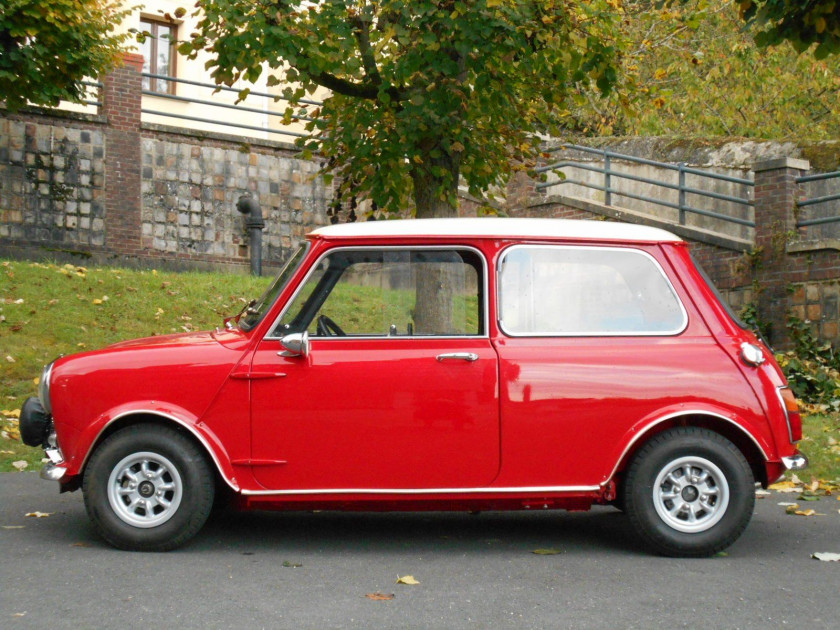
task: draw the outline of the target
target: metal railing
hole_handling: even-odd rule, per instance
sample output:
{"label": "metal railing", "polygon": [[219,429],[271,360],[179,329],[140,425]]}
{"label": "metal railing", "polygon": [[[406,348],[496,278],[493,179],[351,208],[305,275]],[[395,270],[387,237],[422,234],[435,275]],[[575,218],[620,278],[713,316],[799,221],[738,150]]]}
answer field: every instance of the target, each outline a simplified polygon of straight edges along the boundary
{"label": "metal railing", "polygon": [[[752,200],[693,187],[686,185],[686,174],[714,180],[728,182],[750,187],[755,187],[752,180],[717,174],[689,167],[683,163],[676,164],[661,162],[578,145],[566,144],[549,150],[551,152],[569,149],[599,156],[603,161],[603,167],[588,164],[570,159],[563,160],[535,169],[536,173],[545,173],[554,172],[562,168],[573,168],[603,174],[603,185],[578,179],[563,178],[556,181],[541,183],[536,186],[538,190],[569,183],[601,191],[605,194],[605,206],[612,206],[612,195],[625,197],[678,210],[678,223],[685,226],[687,212],[731,223],[754,228],[755,221],[691,206],[686,201],[686,196],[690,194],[752,207],[755,205]],[[640,176],[613,169],[612,160],[617,160],[651,166],[678,173],[678,180],[677,184]],[[674,203],[666,200],[621,190],[613,187],[613,177],[642,183],[678,192],[678,202]]]}
{"label": "metal railing", "polygon": [[[94,106],[98,108],[102,108],[102,93],[103,83],[98,81],[82,81],[81,84],[87,88],[95,88],[95,100],[86,99],[80,102],[86,105]],[[90,93],[86,90],[86,95]]]}
{"label": "metal railing", "polygon": [[[287,129],[278,129],[247,124],[240,122],[189,115],[177,112],[169,112],[145,107],[145,102],[141,107],[141,114],[169,117],[188,121],[197,122],[229,128],[235,128],[293,137],[309,137],[309,134]],[[284,119],[286,113],[251,107],[240,104],[225,103],[217,100],[197,98],[146,89],[141,90],[142,96],[150,96],[173,101],[195,104],[213,108],[228,109]],[[239,94],[242,90],[225,86],[168,76],[159,74],[142,72],[141,76],[145,79],[182,84]],[[249,91],[247,95],[269,99],[273,102],[278,100],[287,101],[289,100],[277,95],[263,92]],[[302,99],[298,102],[303,105],[321,106],[322,102],[310,99]],[[312,121],[311,117],[302,114],[293,116],[296,121]]]}
{"label": "metal railing", "polygon": [[[798,201],[797,206],[803,208],[816,205],[840,200],[840,193],[836,193],[817,197],[810,198]],[[796,183],[800,184],[833,179],[840,179],[840,171],[831,172],[802,176],[795,179]],[[833,216],[804,219],[797,220],[797,227],[805,227],[840,222],[840,214]]]}

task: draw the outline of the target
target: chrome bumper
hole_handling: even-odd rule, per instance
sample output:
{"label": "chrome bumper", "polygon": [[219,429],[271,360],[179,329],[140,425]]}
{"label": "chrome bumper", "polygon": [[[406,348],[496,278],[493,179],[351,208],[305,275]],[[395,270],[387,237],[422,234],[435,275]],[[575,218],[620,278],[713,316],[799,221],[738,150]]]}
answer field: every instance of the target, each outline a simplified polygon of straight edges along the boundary
{"label": "chrome bumper", "polygon": [[808,464],[808,460],[806,456],[800,453],[798,453],[792,456],[782,458],[782,462],[787,470],[801,470],[807,468]]}
{"label": "chrome bumper", "polygon": [[40,472],[40,477],[43,479],[53,481],[58,481],[66,474],[67,466],[57,465],[51,462],[47,462]]}

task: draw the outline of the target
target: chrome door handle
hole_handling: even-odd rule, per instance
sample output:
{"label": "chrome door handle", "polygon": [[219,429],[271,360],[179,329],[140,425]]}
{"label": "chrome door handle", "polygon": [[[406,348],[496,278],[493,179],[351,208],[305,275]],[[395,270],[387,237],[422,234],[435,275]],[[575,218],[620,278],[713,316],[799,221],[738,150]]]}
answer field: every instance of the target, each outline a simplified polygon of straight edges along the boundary
{"label": "chrome door handle", "polygon": [[473,362],[479,360],[479,355],[474,353],[462,352],[453,353],[441,354],[436,356],[436,360],[439,362],[446,360],[464,360],[469,362]]}

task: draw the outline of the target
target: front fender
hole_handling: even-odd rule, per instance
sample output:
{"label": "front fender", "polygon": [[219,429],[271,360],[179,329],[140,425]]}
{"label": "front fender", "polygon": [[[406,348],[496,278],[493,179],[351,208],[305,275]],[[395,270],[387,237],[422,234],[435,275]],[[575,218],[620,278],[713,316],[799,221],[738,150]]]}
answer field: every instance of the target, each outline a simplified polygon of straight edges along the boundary
{"label": "front fender", "polygon": [[187,410],[174,404],[151,400],[141,400],[113,408],[102,414],[93,422],[89,424],[76,437],[76,443],[67,462],[68,466],[66,476],[70,477],[82,474],[85,466],[97,444],[104,438],[110,428],[118,424],[122,426],[133,423],[132,418],[138,419],[152,417],[181,427],[191,434],[201,445],[213,461],[220,475],[233,490],[238,492],[239,488],[233,473],[228,453],[214,432],[208,426],[198,423],[198,418]]}

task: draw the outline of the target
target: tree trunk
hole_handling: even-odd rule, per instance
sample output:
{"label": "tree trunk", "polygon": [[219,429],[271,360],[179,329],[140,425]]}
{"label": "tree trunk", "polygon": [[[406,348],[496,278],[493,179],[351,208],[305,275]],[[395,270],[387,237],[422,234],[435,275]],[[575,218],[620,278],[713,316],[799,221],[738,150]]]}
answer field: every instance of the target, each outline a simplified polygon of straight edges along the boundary
{"label": "tree trunk", "polygon": [[[417,218],[450,217],[457,217],[457,191],[459,175],[459,160],[445,154],[440,158],[433,159],[428,155],[424,155],[422,164],[413,164],[411,173],[414,189],[415,214]],[[417,334],[447,334],[453,331],[452,319],[455,282],[451,266],[444,263],[427,263],[418,268],[416,280],[416,300],[414,312],[415,330]],[[447,184],[443,178],[434,175],[432,167],[441,167],[451,173],[451,179]]]}

